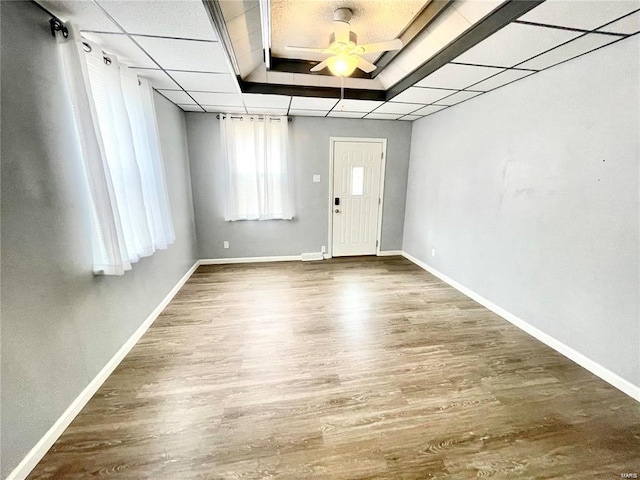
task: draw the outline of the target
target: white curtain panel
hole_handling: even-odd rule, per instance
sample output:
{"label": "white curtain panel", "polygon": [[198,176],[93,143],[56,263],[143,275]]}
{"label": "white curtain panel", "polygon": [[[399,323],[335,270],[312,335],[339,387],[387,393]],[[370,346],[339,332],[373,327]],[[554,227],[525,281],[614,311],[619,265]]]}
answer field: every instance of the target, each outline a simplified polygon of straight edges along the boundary
{"label": "white curtain panel", "polygon": [[89,81],[87,67],[81,45],[79,33],[68,23],[69,37],[65,39],[60,33],[56,35],[72,106],[89,189],[93,218],[93,269],[95,274],[120,275],[131,267],[128,261],[128,257],[115,198],[115,194],[101,136],[94,102],[86,87]]}
{"label": "white curtain panel", "polygon": [[274,116],[225,115],[220,119],[223,156],[225,160],[227,179],[225,214],[225,221],[243,220],[293,219],[293,215],[289,181],[288,162],[288,117]]}
{"label": "white curtain panel", "polygon": [[71,97],[91,195],[96,237],[94,244],[94,273],[119,276],[131,268],[131,264],[159,249],[164,249],[175,240],[169,205],[152,91],[147,81],[140,79],[124,65],[120,65],[115,56],[103,54],[99,46],[82,39],[72,30],[68,39],[58,36]]}

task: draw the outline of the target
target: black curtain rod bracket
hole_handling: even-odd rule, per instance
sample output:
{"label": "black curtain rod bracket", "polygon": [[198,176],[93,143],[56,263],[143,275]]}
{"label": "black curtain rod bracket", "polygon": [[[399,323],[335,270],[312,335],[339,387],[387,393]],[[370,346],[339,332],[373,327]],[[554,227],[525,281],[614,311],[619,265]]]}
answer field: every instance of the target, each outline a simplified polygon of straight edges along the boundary
{"label": "black curtain rod bracket", "polygon": [[68,30],[62,21],[55,17],[52,17],[49,21],[51,30],[51,34],[55,37],[56,33],[56,31],[61,31],[64,38],[68,38],[69,33]]}

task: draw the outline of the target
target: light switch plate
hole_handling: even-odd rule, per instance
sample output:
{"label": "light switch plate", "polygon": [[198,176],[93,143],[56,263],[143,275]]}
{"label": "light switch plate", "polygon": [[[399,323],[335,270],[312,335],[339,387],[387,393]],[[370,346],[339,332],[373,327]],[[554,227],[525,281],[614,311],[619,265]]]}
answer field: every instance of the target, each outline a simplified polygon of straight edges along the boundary
{"label": "light switch plate", "polygon": [[320,175],[318,174],[314,174],[313,177],[313,181],[314,183],[318,183],[322,180],[320,180]]}

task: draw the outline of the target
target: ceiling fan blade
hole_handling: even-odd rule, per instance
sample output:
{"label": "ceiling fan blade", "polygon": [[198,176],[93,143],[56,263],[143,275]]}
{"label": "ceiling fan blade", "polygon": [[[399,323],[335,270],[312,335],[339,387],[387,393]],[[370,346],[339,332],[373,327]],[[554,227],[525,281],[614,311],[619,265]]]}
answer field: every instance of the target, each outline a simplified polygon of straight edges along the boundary
{"label": "ceiling fan blade", "polygon": [[357,67],[358,68],[363,71],[367,73],[371,72],[377,68],[377,66],[360,57],[359,56]]}
{"label": "ceiling fan blade", "polygon": [[315,48],[296,46],[286,46],[284,50],[293,51],[316,52],[319,53],[334,53],[330,50],[325,48]]}
{"label": "ceiling fan blade", "polygon": [[334,20],[333,25],[335,36],[335,42],[342,43],[348,43],[350,40],[350,26],[348,22],[338,20]]}
{"label": "ceiling fan blade", "polygon": [[329,61],[325,60],[321,62],[317,64],[317,65],[310,69],[311,72],[316,72],[322,70],[328,66],[328,62]]}
{"label": "ceiling fan blade", "polygon": [[399,39],[394,39],[394,40],[382,42],[359,45],[357,49],[360,54],[374,53],[378,52],[394,50],[398,50],[402,48],[403,42]]}

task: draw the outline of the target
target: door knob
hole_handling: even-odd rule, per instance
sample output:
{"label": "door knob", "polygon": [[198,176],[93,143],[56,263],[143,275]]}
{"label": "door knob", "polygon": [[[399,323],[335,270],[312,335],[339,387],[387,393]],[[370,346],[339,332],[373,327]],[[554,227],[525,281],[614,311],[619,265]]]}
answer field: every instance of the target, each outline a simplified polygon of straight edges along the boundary
{"label": "door knob", "polygon": [[340,210],[339,209],[335,209],[335,213],[340,213]]}

